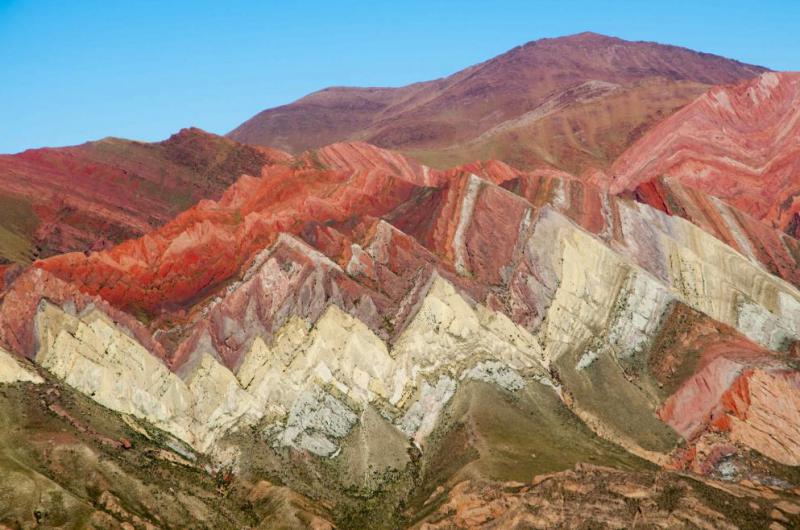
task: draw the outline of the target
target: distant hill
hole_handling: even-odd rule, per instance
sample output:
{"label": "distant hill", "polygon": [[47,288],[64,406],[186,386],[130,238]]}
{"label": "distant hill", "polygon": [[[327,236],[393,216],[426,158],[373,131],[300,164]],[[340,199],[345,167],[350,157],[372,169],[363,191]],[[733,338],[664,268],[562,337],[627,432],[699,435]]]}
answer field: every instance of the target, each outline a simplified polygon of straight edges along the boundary
{"label": "distant hill", "polygon": [[604,168],[645,131],[707,90],[711,85],[726,84],[759,75],[766,69],[683,48],[647,42],[633,42],[591,33],[583,33],[572,36],[534,41],[444,78],[396,88],[362,88],[334,87],[315,92],[291,104],[263,111],[230,132],[229,137],[245,143],[270,146],[296,153],[343,140],[359,140],[400,151],[434,167],[445,167],[480,159],[499,159],[526,170],[544,164],[575,173],[592,166]]}
{"label": "distant hill", "polygon": [[152,144],[111,138],[72,147],[36,149],[13,155],[0,155],[0,262],[28,263],[33,259],[63,252],[95,249],[141,235],[162,224],[201,199],[216,198],[243,173],[259,174],[262,165],[285,156],[274,150],[241,145],[231,140],[196,129],[185,129],[162,142]]}

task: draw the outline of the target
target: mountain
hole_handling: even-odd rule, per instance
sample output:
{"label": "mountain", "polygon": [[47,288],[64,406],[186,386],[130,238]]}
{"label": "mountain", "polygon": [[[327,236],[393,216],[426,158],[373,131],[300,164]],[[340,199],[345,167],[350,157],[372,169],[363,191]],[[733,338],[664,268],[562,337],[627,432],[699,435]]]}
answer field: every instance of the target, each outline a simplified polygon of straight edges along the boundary
{"label": "mountain", "polygon": [[97,249],[140,235],[164,223],[201,199],[217,197],[243,173],[259,174],[261,166],[287,157],[277,150],[239,145],[235,142],[197,129],[185,129],[162,142],[150,144],[111,138],[74,147],[30,150],[14,155],[0,155],[0,263],[28,264],[34,259],[64,252]]}
{"label": "mountain", "polygon": [[228,136],[243,143],[276,147],[294,153],[344,140],[359,140],[400,151],[433,166],[446,167],[483,159],[498,159],[524,169],[550,166],[576,173],[588,167],[608,167],[621,152],[648,129],[706,91],[711,85],[726,84],[758,76],[765,69],[677,47],[644,42],[632,42],[591,33],[583,33],[573,36],[530,42],[489,60],[440,79],[394,88],[360,88],[334,87],[316,92],[290,104],[261,112],[232,131]]}
{"label": "mountain", "polygon": [[797,243],[790,236],[699,190],[665,180],[673,213],[552,169],[520,171],[502,162],[473,163],[442,171],[365,143],[336,143],[260,168],[258,175],[242,175],[216,200],[202,200],[159,228],[110,248],[62,254],[37,261],[7,283],[0,308],[0,408],[12,429],[3,430],[0,472],[14,479],[0,482],[0,523],[59,526],[80,519],[97,527],[138,526],[225,528],[437,528],[573,526],[583,521],[625,526],[631,520],[653,525],[756,528],[799,524],[800,373],[797,369],[800,311]]}
{"label": "mountain", "polygon": [[[330,89],[260,115],[226,139],[190,128],[153,145],[117,139],[0,156],[0,528],[419,529],[631,527],[781,529],[800,527],[800,243],[797,232],[798,74],[778,73],[674,47],[583,34],[534,42],[444,79],[395,89]],[[269,147],[238,142],[254,131],[276,145]]]}
{"label": "mountain", "polygon": [[610,168],[612,189],[617,191],[638,189],[640,194],[647,195],[653,181],[665,176],[724,200],[741,210],[795,237],[800,236],[800,179],[800,73],[765,73],[757,78],[734,85],[714,88],[654,128],[623,154]]}

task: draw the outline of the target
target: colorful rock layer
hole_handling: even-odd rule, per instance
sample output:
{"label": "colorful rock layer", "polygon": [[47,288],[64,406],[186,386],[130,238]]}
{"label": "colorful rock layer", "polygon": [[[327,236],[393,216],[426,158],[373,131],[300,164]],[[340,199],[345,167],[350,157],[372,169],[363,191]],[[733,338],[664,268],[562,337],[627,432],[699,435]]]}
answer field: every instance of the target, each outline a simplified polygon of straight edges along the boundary
{"label": "colorful rock layer", "polygon": [[[201,451],[214,452],[216,441],[232,430],[265,421],[276,427],[275,442],[331,456],[366,407],[379,407],[400,432],[422,445],[461,382],[477,378],[513,391],[528,384],[549,385],[596,433],[662,465],[675,458],[675,432],[691,442],[713,431],[780,462],[795,464],[793,409],[800,391],[787,357],[800,337],[800,300],[791,238],[706,195],[662,182],[675,216],[552,171],[520,172],[500,163],[477,164],[441,172],[366,144],[335,144],[286,164],[265,165],[259,176],[243,176],[217,201],[203,201],[152,233],[107,250],[67,254],[36,262],[8,287],[0,313],[0,328],[7,350],[32,358],[72,386],[111,409],[149,421]],[[685,325],[686,315],[715,331],[714,340],[692,339],[691,353],[664,351],[664,335]],[[770,417],[777,432],[766,438],[756,433]],[[761,388],[780,386],[782,399],[770,399]],[[331,420],[318,424],[319,409]],[[759,234],[763,251],[753,250]]]}

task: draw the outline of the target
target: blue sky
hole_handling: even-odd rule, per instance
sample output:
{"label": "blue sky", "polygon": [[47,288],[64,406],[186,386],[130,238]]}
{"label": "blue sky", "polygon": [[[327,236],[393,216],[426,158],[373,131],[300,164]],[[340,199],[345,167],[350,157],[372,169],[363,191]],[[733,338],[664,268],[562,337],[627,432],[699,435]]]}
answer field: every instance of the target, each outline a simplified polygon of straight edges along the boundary
{"label": "blue sky", "polygon": [[800,0],[747,2],[734,0],[670,1],[448,1],[367,2],[167,1],[0,0],[0,153],[19,151],[30,147],[70,145],[111,135],[149,141],[162,139],[187,125],[223,134],[262,109],[287,103],[319,88],[332,85],[394,86],[443,76],[537,38],[559,36],[588,30],[634,40],[647,40],[680,45],[782,70],[800,70]]}

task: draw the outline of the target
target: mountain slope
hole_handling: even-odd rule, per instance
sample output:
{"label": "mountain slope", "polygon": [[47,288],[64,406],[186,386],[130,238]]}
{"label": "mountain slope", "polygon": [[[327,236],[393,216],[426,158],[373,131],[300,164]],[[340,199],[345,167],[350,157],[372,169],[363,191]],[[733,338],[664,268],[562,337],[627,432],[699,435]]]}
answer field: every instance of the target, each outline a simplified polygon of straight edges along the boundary
{"label": "mountain slope", "polygon": [[0,261],[26,264],[37,258],[70,251],[85,251],[106,246],[140,235],[164,223],[201,199],[217,197],[244,172],[258,174],[263,165],[285,159],[285,155],[275,150],[245,146],[197,129],[185,129],[163,142],[149,144],[111,138],[74,147],[30,150],[16,155],[0,155]]}
{"label": "mountain slope", "polygon": [[665,175],[684,185],[696,188],[726,201],[743,211],[796,237],[800,234],[800,182],[797,177],[800,172],[800,73],[766,73],[756,79],[731,86],[714,88],[654,128],[620,157],[610,169],[612,189],[617,191],[648,187],[648,183]]}
{"label": "mountain slope", "polygon": [[[554,504],[548,489],[517,499],[521,481],[552,472],[555,489],[573,487],[573,471],[598,482],[587,489],[589,517],[619,521],[627,512],[601,508],[624,493],[603,491],[599,483],[611,479],[621,491],[648,486],[643,508],[654,521],[676,525],[700,505],[713,526],[751,522],[750,528],[763,527],[770,517],[761,507],[794,499],[800,461],[797,426],[800,390],[795,354],[800,337],[800,295],[795,256],[782,244],[790,238],[718,201],[664,181],[658,189],[678,216],[552,170],[523,172],[496,161],[441,171],[363,143],[334,144],[240,178],[216,201],[202,201],[159,229],[110,249],[49,257],[9,281],[0,308],[0,377],[16,388],[61,387],[85,396],[89,412],[99,403],[111,419],[82,432],[107,437],[117,452],[121,433],[138,432],[144,447],[205,464],[186,471],[215,475],[220,497],[161,472],[189,497],[204,496],[187,515],[200,526],[234,526],[255,516],[248,509],[224,522],[203,516],[209,503],[225,509],[247,497],[256,511],[275,505],[277,516],[350,528],[411,526],[441,509],[431,524],[475,501],[471,493],[489,486],[510,503]],[[151,521],[159,511],[171,520],[184,510],[155,502],[137,507],[127,493],[102,484],[129,512]],[[26,456],[25,480],[35,492],[46,489],[37,477],[51,465],[36,454]],[[750,485],[735,492],[756,504],[731,512],[728,480],[748,480]],[[149,485],[133,452],[125,473]],[[57,487],[74,492],[75,477],[59,469]],[[71,509],[90,516],[92,506],[69,499]],[[763,235],[771,252],[756,252],[752,245]],[[617,471],[581,467],[587,460]],[[478,510],[491,510],[494,501],[480,501]],[[453,524],[467,527],[480,520],[467,518]],[[768,485],[776,487],[771,497],[758,493]],[[663,504],[664,486],[675,498]],[[568,521],[580,514],[560,512]],[[677,472],[692,473],[688,483]]]}
{"label": "mountain slope", "polygon": [[288,105],[263,111],[231,132],[229,137],[249,144],[266,145],[297,152],[344,140],[362,140],[384,147],[401,150],[431,165],[445,167],[479,159],[500,159],[523,168],[549,165],[575,172],[589,166],[607,167],[623,149],[655,123],[701,94],[709,86],[754,77],[765,69],[676,47],[642,42],[632,42],[590,33],[573,36],[535,41],[444,78],[397,88],[330,88],[312,94]]}
{"label": "mountain slope", "polygon": [[[700,191],[666,178],[618,195],[553,168],[522,172],[497,160],[440,170],[365,143],[338,143],[259,167],[259,174],[241,176],[216,200],[202,200],[159,228],[107,249],[51,256],[16,274],[5,274],[0,310],[0,394],[0,410],[31,444],[14,444],[0,438],[0,472],[12,473],[29,494],[0,488],[0,522],[92,520],[98,526],[120,524],[230,528],[249,526],[393,528],[433,525],[475,527],[497,517],[505,524],[546,527],[583,518],[614,523],[640,519],[660,525],[762,528],[774,521],[798,523],[800,385],[796,354],[800,340],[799,243],[791,237]],[[169,483],[169,496],[150,495]]]}

